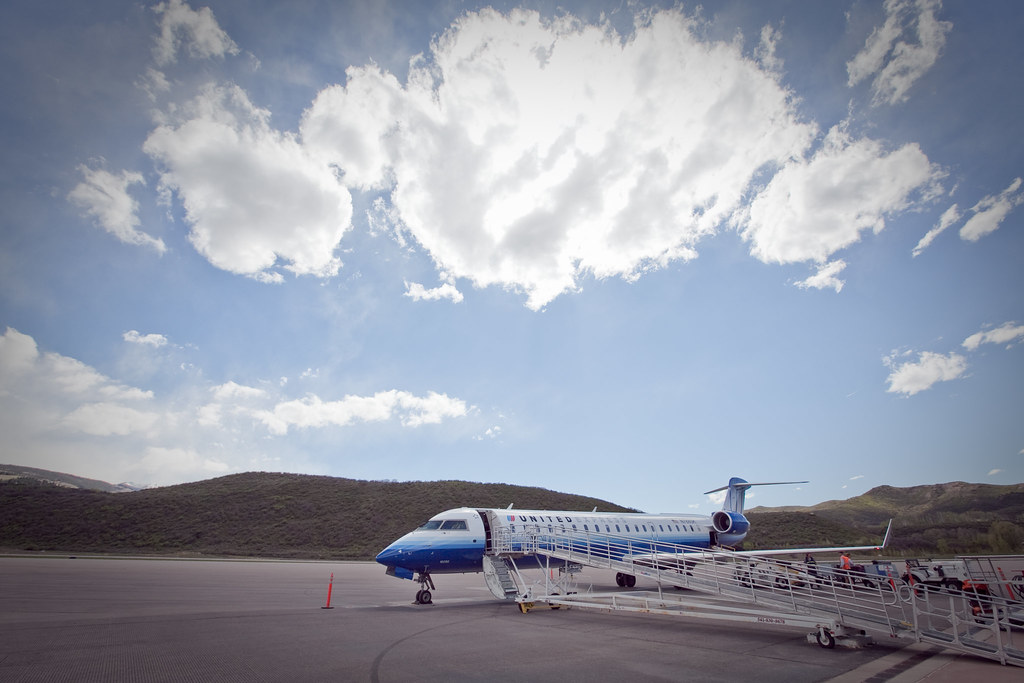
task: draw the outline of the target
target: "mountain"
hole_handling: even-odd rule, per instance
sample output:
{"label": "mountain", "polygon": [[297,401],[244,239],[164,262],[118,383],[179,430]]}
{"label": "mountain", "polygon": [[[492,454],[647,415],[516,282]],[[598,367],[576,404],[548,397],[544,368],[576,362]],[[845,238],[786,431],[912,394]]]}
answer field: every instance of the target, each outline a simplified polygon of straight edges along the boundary
{"label": "mountain", "polygon": [[[384,546],[440,511],[460,506],[531,509],[634,511],[599,499],[529,487],[459,481],[419,482],[382,482],[297,474],[243,473],[195,483],[116,493],[117,485],[30,468],[0,465],[0,550],[25,551],[240,556],[317,559],[370,559]],[[889,518],[895,519],[888,556],[951,556],[957,554],[1024,553],[1024,484],[1000,486],[954,482],[905,488],[882,486],[850,499],[828,501],[811,507],[753,508],[746,512],[752,526],[745,545],[746,549],[878,544]]]}
{"label": "mountain", "polygon": [[603,500],[531,487],[451,481],[429,482],[380,482],[295,474],[244,473],[193,483],[121,493],[53,485],[38,478],[16,478],[0,484],[0,548],[11,550],[114,553],[141,553],[341,559],[370,559],[393,540],[416,527],[441,510],[464,506],[579,510],[634,511]]}
{"label": "mountain", "polygon": [[878,543],[890,518],[893,523],[890,553],[906,555],[946,554],[1024,553],[1024,484],[995,485],[952,482],[902,488],[887,486],[876,487],[862,495],[844,500],[832,500],[808,507],[751,508],[747,513],[752,530],[747,539],[746,548],[815,545],[815,538],[822,545],[857,545]]}
{"label": "mountain", "polygon": [[39,481],[62,487],[110,492],[124,492],[140,490],[147,487],[130,483],[113,484],[103,481],[85,478],[63,473],[22,466],[0,464],[0,482],[16,479],[27,479]]}

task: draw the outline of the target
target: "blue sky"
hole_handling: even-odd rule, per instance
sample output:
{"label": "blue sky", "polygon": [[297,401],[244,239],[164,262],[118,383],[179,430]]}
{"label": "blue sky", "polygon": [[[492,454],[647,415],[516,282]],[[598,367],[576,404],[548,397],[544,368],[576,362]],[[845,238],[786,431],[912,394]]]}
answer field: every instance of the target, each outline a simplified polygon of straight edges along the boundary
{"label": "blue sky", "polygon": [[1015,2],[706,2],[701,7],[626,3],[183,2],[8,3],[3,11],[0,193],[0,460],[107,480],[164,485],[247,471],[283,471],[367,479],[507,482],[591,495],[650,511],[712,510],[716,503],[700,493],[739,475],[751,481],[810,480],[809,484],[752,491],[751,505],[809,504],[856,495],[880,484],[903,486],[959,480],[1004,484],[1024,481],[1024,217],[1021,10]]}

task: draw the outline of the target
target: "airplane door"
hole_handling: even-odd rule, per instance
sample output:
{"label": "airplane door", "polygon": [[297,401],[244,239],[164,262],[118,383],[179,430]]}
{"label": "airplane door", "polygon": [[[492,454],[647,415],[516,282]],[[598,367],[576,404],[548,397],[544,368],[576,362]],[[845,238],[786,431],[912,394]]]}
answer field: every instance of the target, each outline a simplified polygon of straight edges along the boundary
{"label": "airplane door", "polygon": [[485,510],[477,510],[477,511],[481,518],[483,524],[485,536],[485,553],[490,553],[492,549],[492,535],[489,517],[489,512]]}

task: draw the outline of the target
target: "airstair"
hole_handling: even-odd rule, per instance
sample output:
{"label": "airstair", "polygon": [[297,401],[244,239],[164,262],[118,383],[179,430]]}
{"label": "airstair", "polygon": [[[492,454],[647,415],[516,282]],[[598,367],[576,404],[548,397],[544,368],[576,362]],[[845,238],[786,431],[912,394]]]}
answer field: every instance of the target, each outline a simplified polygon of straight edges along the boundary
{"label": "airstair", "polygon": [[[524,612],[541,605],[585,607],[613,611],[629,611],[812,628],[808,638],[827,648],[870,640],[868,633],[923,642],[999,661],[1005,665],[1024,666],[1024,602],[988,592],[979,581],[968,590],[952,592],[927,585],[909,586],[896,577],[842,571],[768,557],[677,545],[613,535],[533,527],[513,534],[507,528],[495,529],[484,565],[486,576],[490,567],[494,577],[487,580],[496,597],[517,601]],[[658,590],[605,592],[580,587],[579,571],[583,566],[612,570],[620,577],[647,577],[657,582]],[[542,568],[540,579],[529,580],[529,568]]]}

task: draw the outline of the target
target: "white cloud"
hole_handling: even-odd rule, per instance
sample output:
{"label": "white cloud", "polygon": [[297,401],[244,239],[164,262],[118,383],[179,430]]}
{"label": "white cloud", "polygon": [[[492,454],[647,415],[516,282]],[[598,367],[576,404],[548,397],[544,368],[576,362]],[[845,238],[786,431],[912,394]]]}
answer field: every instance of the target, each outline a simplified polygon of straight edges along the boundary
{"label": "white cloud", "polygon": [[886,0],[884,7],[886,17],[883,25],[876,28],[867,39],[863,48],[847,65],[849,78],[848,83],[851,87],[865,79],[874,76],[872,87],[874,104],[884,103],[893,104],[907,100],[908,90],[937,60],[945,44],[946,36],[952,28],[952,23],[938,20],[935,15],[942,8],[941,0]]}
{"label": "white cloud", "polygon": [[418,397],[406,391],[391,390],[376,393],[372,396],[347,396],[337,401],[324,401],[314,394],[303,399],[278,403],[271,411],[263,410],[254,412],[255,417],[264,423],[272,434],[285,435],[290,427],[309,428],[320,428],[330,426],[346,426],[355,422],[378,422],[397,417],[403,426],[414,427],[422,425],[439,423],[446,417],[464,417],[467,413],[467,407],[464,401],[433,392],[424,397]]}
{"label": "white cloud", "polygon": [[194,58],[208,58],[224,56],[226,54],[238,54],[239,48],[229,36],[221,29],[209,7],[194,10],[181,0],[168,0],[154,6],[152,10],[160,16],[160,31],[154,47],[154,57],[158,65],[162,66],[176,61],[179,48]]}
{"label": "white cloud", "polygon": [[777,72],[782,71],[783,65],[782,61],[776,54],[776,48],[781,36],[780,31],[774,27],[767,25],[762,28],[760,36],[760,42],[754,53],[757,60],[766,70]]}
{"label": "white cloud", "polygon": [[177,126],[169,122],[153,131],[144,144],[144,151],[165,166],[161,185],[178,193],[192,228],[189,240],[217,268],[271,282],[283,280],[278,265],[298,275],[309,274],[326,277],[336,274],[342,263],[333,254],[344,232],[351,227],[351,197],[328,166],[315,160],[290,134],[278,132],[268,125],[269,112],[255,107],[241,89],[234,86],[208,86],[179,113]]}
{"label": "white cloud", "polygon": [[988,476],[994,476],[999,474],[1004,470],[997,468],[993,469],[992,469],[988,472]]}
{"label": "white cloud", "polygon": [[722,504],[725,500],[728,491],[720,491],[714,493],[706,494],[707,496],[708,502],[717,506]]}
{"label": "white cloud", "polygon": [[976,350],[982,343],[1005,344],[1012,345],[1012,343],[1020,339],[1024,339],[1024,325],[1017,325],[1012,322],[1008,322],[997,328],[985,331],[980,331],[968,337],[962,344],[965,348],[971,351]]}
{"label": "white cloud", "polygon": [[[0,442],[0,462],[34,462],[33,457],[66,462],[63,471],[78,471],[71,464],[81,458],[94,455],[99,462],[114,458],[118,448],[109,446],[109,439],[147,438],[161,427],[161,411],[154,406],[153,392],[122,384],[75,359],[52,352],[41,352],[32,337],[9,327],[0,339],[0,432],[5,436]],[[68,448],[69,434],[75,438],[75,448]]]}
{"label": "white cloud", "polygon": [[[338,401],[324,401],[313,394],[301,400],[288,400],[274,394],[277,385],[260,388],[229,381],[213,387],[187,383],[163,396],[119,383],[78,360],[52,352],[40,352],[33,338],[8,327],[0,342],[0,462],[32,462],[38,466],[119,481],[130,479],[158,485],[205,478],[213,474],[244,470],[292,447],[287,439],[275,439],[269,453],[261,452],[268,447],[267,430],[274,436],[285,436],[292,426],[306,429],[345,426],[358,422],[393,421],[407,429],[470,415],[465,401],[432,391],[420,396],[400,390],[383,391],[369,396],[348,396]],[[68,449],[69,438],[74,438],[74,449]]]}
{"label": "white cloud", "polygon": [[62,420],[62,425],[72,430],[96,436],[125,435],[148,432],[159,418],[158,414],[140,410],[120,404],[100,402],[83,404],[71,412]]}
{"label": "white cloud", "polygon": [[90,400],[100,397],[108,401],[135,401],[153,398],[151,392],[117,383],[76,359],[52,352],[40,353],[33,338],[9,327],[0,340],[0,390],[8,397],[26,394],[35,396],[50,395],[56,402],[81,401],[84,397]]}
{"label": "white cloud", "polygon": [[845,264],[841,261],[827,262],[831,254],[860,240],[861,231],[870,230],[876,233],[884,228],[886,215],[907,209],[912,203],[911,196],[917,191],[927,198],[934,192],[941,172],[931,164],[915,143],[887,153],[879,142],[868,139],[853,140],[840,126],[835,126],[826,136],[821,147],[808,159],[798,158],[787,163],[756,196],[740,222],[744,238],[751,242],[751,253],[765,263],[819,262],[821,271],[805,282],[805,286],[830,286],[839,289],[842,283],[835,277]]}
{"label": "white cloud", "polygon": [[143,176],[139,173],[123,171],[120,177],[101,169],[91,169],[81,164],[78,169],[85,179],[68,194],[68,199],[93,218],[102,229],[116,237],[124,243],[150,247],[162,253],[167,249],[163,241],[138,230],[139,222],[137,215],[138,205],[128,192],[128,186],[135,184],[145,184]]}
{"label": "white cloud", "polygon": [[916,257],[933,242],[936,237],[961,218],[961,214],[957,204],[953,204],[941,216],[938,223],[930,230],[921,239],[912,251],[912,256]]}
{"label": "white cloud", "polygon": [[184,478],[205,478],[230,472],[232,468],[229,464],[215,458],[202,456],[194,450],[187,448],[171,448],[151,446],[146,449],[144,456],[140,462],[140,469],[147,473],[158,473],[161,481],[156,483],[175,483]]}
{"label": "white cloud", "polygon": [[260,402],[268,398],[268,392],[263,389],[239,384],[233,381],[228,382],[209,388],[214,400],[197,408],[195,412],[198,424],[208,427],[223,426],[223,419],[226,413],[230,415],[251,415],[253,411],[257,409]]}
{"label": "white cloud", "polygon": [[463,294],[451,283],[444,283],[438,287],[427,290],[421,283],[412,283],[406,282],[406,291],[405,295],[416,301],[448,299],[456,303],[463,301]]}
{"label": "white cloud", "polygon": [[241,385],[233,381],[229,381],[225,383],[212,388],[211,392],[217,400],[222,401],[231,399],[240,400],[257,399],[266,396],[267,392],[260,388]]}
{"label": "white cloud", "polygon": [[1018,177],[999,195],[989,195],[978,202],[971,210],[974,214],[964,225],[960,231],[960,237],[965,240],[973,242],[995,231],[1010,212],[1024,201],[1024,195],[1021,191],[1022,179]]}
{"label": "white cloud", "polygon": [[[390,228],[403,245],[414,239],[432,258],[445,283],[433,289],[407,282],[406,295],[417,300],[462,299],[453,281],[463,277],[477,286],[499,285],[526,294],[529,308],[540,309],[560,294],[579,290],[581,279],[618,276],[630,281],[671,262],[696,258],[698,241],[729,225],[740,228],[757,258],[775,263],[814,262],[818,271],[798,286],[841,290],[844,262],[830,256],[860,239],[862,231],[883,229],[885,217],[914,205],[913,193],[932,191],[939,173],[915,144],[888,151],[873,139],[854,140],[836,126],[813,155],[807,156],[819,129],[799,116],[792,93],[782,85],[775,50],[781,32],[765,25],[751,60],[740,42],[707,41],[701,22],[678,9],[639,12],[633,33],[620,36],[609,24],[587,25],[570,16],[544,21],[537,12],[517,9],[504,16],[491,8],[465,14],[432,44],[429,55],[413,58],[405,84],[376,65],[348,68],[344,85],[325,87],[303,114],[298,136],[271,128],[268,112],[255,106],[238,86],[208,84],[190,104],[168,106],[143,148],[163,168],[160,190],[176,192],[184,207],[194,247],[217,267],[268,282],[284,282],[282,271],[330,277],[342,266],[335,254],[353,216],[348,188],[387,195],[372,200],[371,229]],[[170,61],[181,48],[200,58],[238,52],[210,14],[175,1],[158,5],[162,23],[156,59]],[[885,42],[891,64],[909,64],[913,49]],[[913,22],[921,36],[927,33],[933,6],[924,3]],[[766,184],[745,207],[754,181]],[[154,92],[167,81],[151,78]]]}
{"label": "white cloud", "polygon": [[845,260],[840,259],[833,261],[821,264],[816,274],[796,283],[801,288],[810,288],[823,289],[830,288],[834,289],[838,294],[841,290],[845,282],[838,278],[838,275],[846,266]]}
{"label": "white cloud", "polygon": [[953,380],[963,375],[967,368],[966,358],[954,352],[946,355],[926,351],[920,353],[917,362],[906,362],[896,366],[892,357],[886,359],[886,364],[893,368],[887,379],[889,383],[888,393],[900,393],[910,396],[930,388],[937,382]]}
{"label": "white cloud", "polygon": [[699,37],[700,26],[677,9],[643,14],[633,35],[620,37],[609,26],[586,26],[570,17],[545,22],[536,13],[518,9],[505,17],[492,9],[465,15],[434,43],[429,57],[413,62],[406,86],[374,66],[348,69],[346,84],[324,89],[303,117],[302,143],[339,167],[348,186],[363,188],[391,188],[392,215],[397,228],[428,250],[441,271],[481,286],[497,284],[527,293],[529,307],[539,309],[587,275],[633,279],[646,270],[696,257],[695,244],[735,212],[754,175],[803,153],[817,132],[815,126],[799,120],[790,95],[774,74],[744,56],[739,44],[706,42]]}
{"label": "white cloud", "polygon": [[864,478],[865,475],[854,475],[856,476],[850,477],[850,481],[852,481]]}
{"label": "white cloud", "polygon": [[130,330],[124,333],[123,338],[126,342],[143,345],[147,345],[156,348],[162,347],[168,343],[167,338],[163,335],[154,333],[143,335],[135,330]]}

